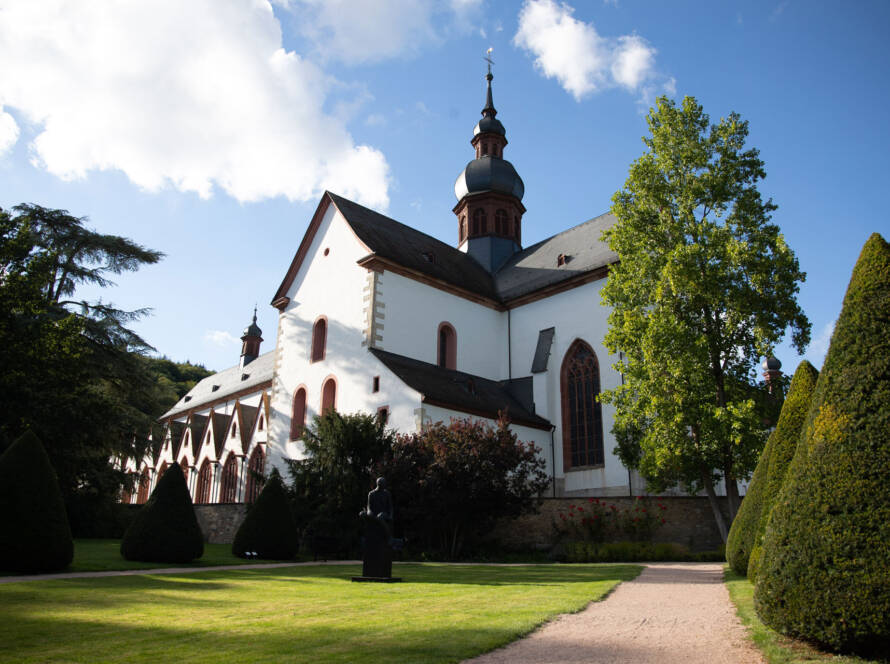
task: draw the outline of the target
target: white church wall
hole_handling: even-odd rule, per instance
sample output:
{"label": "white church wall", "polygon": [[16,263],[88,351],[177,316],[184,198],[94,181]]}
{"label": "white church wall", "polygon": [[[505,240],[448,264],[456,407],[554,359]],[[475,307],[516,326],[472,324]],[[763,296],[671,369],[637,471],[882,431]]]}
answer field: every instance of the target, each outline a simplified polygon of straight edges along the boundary
{"label": "white church wall", "polygon": [[452,325],[456,333],[456,369],[494,380],[505,379],[507,370],[506,325],[506,314],[392,272],[387,271],[381,276],[380,299],[385,305],[385,321],[378,346],[385,350],[433,364],[437,364],[438,332],[441,323],[446,322]]}
{"label": "white church wall", "polygon": [[606,281],[599,280],[511,310],[512,373],[514,377],[529,375],[540,330],[554,326],[555,330],[546,372],[534,376],[533,382],[537,413],[551,421],[556,427],[554,438],[556,442],[556,477],[564,479],[564,490],[568,493],[588,493],[600,495],[624,495],[628,490],[628,471],[613,453],[615,441],[611,431],[614,421],[614,408],[606,403],[602,407],[604,443],[604,466],[600,468],[581,469],[564,471],[562,453],[562,425],[560,372],[563,359],[575,339],[582,339],[593,348],[599,362],[601,390],[611,389],[620,384],[621,375],[611,367],[616,358],[609,355],[603,343],[607,328],[608,309],[600,304],[600,290]]}

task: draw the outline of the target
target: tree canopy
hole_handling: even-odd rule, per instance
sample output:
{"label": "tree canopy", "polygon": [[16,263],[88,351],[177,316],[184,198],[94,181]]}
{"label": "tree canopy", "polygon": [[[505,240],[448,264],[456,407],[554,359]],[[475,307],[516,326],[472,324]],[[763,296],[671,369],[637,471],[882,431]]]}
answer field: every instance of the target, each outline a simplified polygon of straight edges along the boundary
{"label": "tree canopy", "polygon": [[108,461],[112,455],[142,455],[153,419],[161,413],[157,377],[149,371],[145,353],[152,348],[127,326],[146,314],[148,310],[124,311],[107,302],[76,300],[78,286],[90,284],[102,287],[112,285],[111,276],[157,262],[163,255],[122,237],[98,233],[85,226],[86,219],[72,216],[67,212],[24,203],[11,211],[0,210],[0,365],[5,368],[0,374],[0,451],[27,429],[39,435],[55,469],[76,532],[81,510],[74,503],[80,498],[91,500],[97,496],[116,496],[124,477],[111,472]]}
{"label": "tree canopy", "polygon": [[625,185],[613,198],[612,212],[618,220],[604,235],[618,259],[601,294],[604,304],[612,308],[605,343],[611,353],[622,353],[616,367],[626,378],[621,386],[603,393],[602,400],[616,406],[615,434],[619,442],[617,452],[627,465],[638,468],[656,490],[681,482],[692,490],[706,490],[724,540],[728,529],[716,502],[715,484],[724,479],[732,518],[738,507],[737,480],[749,477],[766,439],[762,422],[765,399],[754,378],[759,358],[768,354],[790,328],[793,345],[801,351],[809,342],[810,324],[797,302],[798,287],[806,277],[771,217],[777,205],[763,200],[756,186],[766,175],[757,149],[745,147],[749,125],[733,112],[714,126],[695,99],[687,96],[680,105],[662,96],[648,115],[650,135],[643,140],[648,150],[632,164]]}

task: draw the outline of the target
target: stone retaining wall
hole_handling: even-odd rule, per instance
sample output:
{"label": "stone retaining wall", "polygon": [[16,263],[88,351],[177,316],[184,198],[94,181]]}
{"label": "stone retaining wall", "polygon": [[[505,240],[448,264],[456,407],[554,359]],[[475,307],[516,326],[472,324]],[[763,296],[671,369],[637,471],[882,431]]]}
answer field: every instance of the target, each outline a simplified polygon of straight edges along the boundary
{"label": "stone retaining wall", "polygon": [[195,513],[206,543],[231,543],[246,513],[246,506],[242,503],[235,504],[202,504],[194,505]]}
{"label": "stone retaining wall", "polygon": [[[717,549],[723,544],[714,519],[713,513],[706,497],[658,497],[659,501],[667,507],[664,513],[666,523],[658,529],[652,540],[659,542],[673,542],[689,548],[693,552]],[[588,498],[545,498],[538,514],[526,516],[500,525],[493,530],[491,539],[506,548],[513,550],[549,550],[556,543],[557,535],[555,525],[559,519],[559,511],[567,512],[570,505],[584,506]],[[636,499],[628,497],[600,498],[607,504],[614,504],[619,509],[626,509]],[[724,515],[728,520],[728,512],[725,498],[720,498]]]}

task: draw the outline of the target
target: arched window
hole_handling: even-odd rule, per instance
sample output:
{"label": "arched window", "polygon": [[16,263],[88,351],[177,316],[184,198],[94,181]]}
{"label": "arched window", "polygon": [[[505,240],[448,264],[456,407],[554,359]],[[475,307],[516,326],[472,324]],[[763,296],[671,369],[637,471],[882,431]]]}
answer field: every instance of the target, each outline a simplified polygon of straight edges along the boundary
{"label": "arched window", "polygon": [[132,497],[132,492],[129,488],[123,487],[121,495],[121,504],[130,504]]}
{"label": "arched window", "polygon": [[259,417],[258,426],[258,431],[263,431],[264,421],[264,419],[262,415]]}
{"label": "arched window", "polygon": [[600,389],[600,377],[597,357],[591,347],[579,338],[571,345],[562,363],[561,382],[563,447],[564,469],[583,466],[600,466],[604,464],[603,440],[603,429],[601,405],[597,399]]}
{"label": "arched window", "polygon": [[451,369],[456,369],[456,334],[454,329],[448,322],[444,322],[439,325],[437,337],[437,364],[441,367]]}
{"label": "arched window", "polygon": [[238,465],[236,456],[230,452],[223,467],[219,502],[224,503],[234,503],[237,499],[238,477]]}
{"label": "arched window", "polygon": [[204,504],[209,503],[211,494],[212,470],[209,459],[205,459],[200,468],[197,479],[196,498],[195,502],[199,504]]}
{"label": "arched window", "polygon": [[159,483],[162,477],[169,467],[166,461],[162,463],[162,464],[157,474],[155,486]]}
{"label": "arched window", "polygon": [[233,421],[231,432],[231,436],[229,437],[235,438],[237,433],[237,423]]}
{"label": "arched window", "polygon": [[186,457],[184,455],[179,463],[184,478],[188,487],[189,469],[188,462]]}
{"label": "arched window", "polygon": [[331,409],[336,410],[336,381],[333,377],[329,377],[325,381],[322,388],[322,392],[321,407],[320,411],[322,414]]}
{"label": "arched window", "polygon": [[467,223],[466,216],[462,215],[460,218],[459,242],[464,242],[467,238]]}
{"label": "arched window", "polygon": [[150,470],[146,467],[140,476],[137,497],[137,504],[143,504],[147,502],[149,496],[150,476]]}
{"label": "arched window", "polygon": [[507,212],[503,209],[498,209],[495,214],[496,234],[503,236],[508,234],[508,217]]}
{"label": "arched window", "polygon": [[473,234],[477,236],[485,232],[486,216],[484,209],[478,207],[473,213]]}
{"label": "arched window", "polygon": [[292,413],[290,433],[290,440],[297,440],[302,436],[305,425],[307,393],[305,388],[301,386],[297,390],[294,396],[292,409]]}
{"label": "arched window", "polygon": [[325,317],[321,317],[314,324],[313,329],[311,355],[311,362],[321,361],[325,358],[327,325]]}
{"label": "arched window", "polygon": [[245,494],[245,503],[254,503],[262,488],[263,482],[262,476],[264,471],[265,461],[265,456],[261,448],[257,446],[252,453],[248,464]]}

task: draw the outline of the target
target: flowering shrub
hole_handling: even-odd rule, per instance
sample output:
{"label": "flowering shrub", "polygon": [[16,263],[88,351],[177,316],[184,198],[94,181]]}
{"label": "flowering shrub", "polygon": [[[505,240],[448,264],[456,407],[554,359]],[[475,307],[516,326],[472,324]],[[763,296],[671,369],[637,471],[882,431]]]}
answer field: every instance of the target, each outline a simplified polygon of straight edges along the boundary
{"label": "flowering shrub", "polygon": [[568,539],[595,543],[602,542],[607,534],[613,530],[613,524],[616,518],[617,509],[614,504],[609,505],[597,498],[589,498],[577,504],[570,504],[567,511],[558,513],[559,522],[558,527]]}
{"label": "flowering shrub", "polygon": [[633,541],[649,541],[660,526],[666,522],[665,514],[667,507],[660,501],[638,496],[631,507],[621,511],[620,518],[620,529],[627,538]]}

